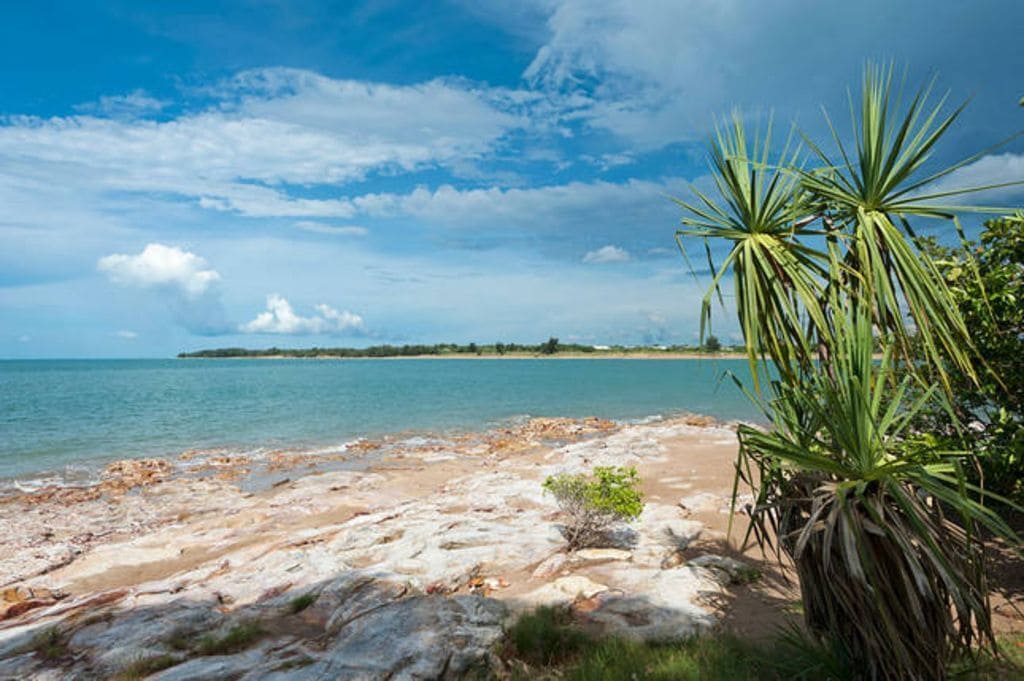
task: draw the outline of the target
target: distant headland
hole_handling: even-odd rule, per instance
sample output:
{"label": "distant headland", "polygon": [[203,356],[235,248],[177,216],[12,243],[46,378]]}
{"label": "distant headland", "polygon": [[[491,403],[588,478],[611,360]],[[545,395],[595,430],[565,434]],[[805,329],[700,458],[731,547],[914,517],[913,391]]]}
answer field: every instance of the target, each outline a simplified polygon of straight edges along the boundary
{"label": "distant headland", "polygon": [[380,358],[546,358],[554,357],[569,358],[577,357],[596,358],[687,358],[741,355],[743,348],[723,346],[714,336],[710,336],[703,345],[651,345],[635,346],[562,343],[555,336],[537,345],[499,342],[488,344],[459,344],[451,343],[431,344],[377,345],[360,348],[340,347],[282,348],[250,349],[237,347],[208,349],[179,353],[176,357],[186,359],[248,358],[264,359],[285,358],[319,359]]}

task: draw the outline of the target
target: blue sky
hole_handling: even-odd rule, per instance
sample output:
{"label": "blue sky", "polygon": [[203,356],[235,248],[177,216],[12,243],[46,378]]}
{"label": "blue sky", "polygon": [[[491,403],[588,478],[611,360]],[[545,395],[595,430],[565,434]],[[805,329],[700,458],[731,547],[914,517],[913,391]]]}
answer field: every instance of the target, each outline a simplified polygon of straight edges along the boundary
{"label": "blue sky", "polygon": [[[737,106],[753,116],[772,111],[777,121],[795,120],[811,136],[822,135],[821,105],[842,118],[847,86],[856,86],[864,60],[895,60],[915,83],[937,73],[940,87],[972,102],[935,160],[955,161],[1024,128],[1024,51],[1019,49],[1024,3],[1007,0],[904,2],[539,0],[535,2],[80,2],[12,4],[0,23],[0,62],[5,84],[0,117],[0,357],[166,357],[183,349],[235,345],[252,347],[500,340],[535,343],[550,336],[591,343],[694,342],[701,291],[672,247],[679,212],[667,198],[707,181],[703,145],[714,118]],[[946,182],[968,184],[1024,180],[1024,145],[1016,141],[964,168]],[[1006,189],[985,198],[1001,205],[1021,205],[1021,191]],[[723,319],[719,335],[730,336],[733,328]]]}

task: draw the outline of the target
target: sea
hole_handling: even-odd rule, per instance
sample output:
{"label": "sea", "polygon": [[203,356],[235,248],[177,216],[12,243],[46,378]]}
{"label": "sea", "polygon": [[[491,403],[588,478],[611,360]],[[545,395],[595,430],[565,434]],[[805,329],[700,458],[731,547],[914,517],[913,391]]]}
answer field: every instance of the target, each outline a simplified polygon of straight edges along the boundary
{"label": "sea", "polygon": [[188,450],[221,449],[245,454],[279,448],[335,452],[357,439],[395,433],[447,433],[483,430],[535,416],[600,417],[621,421],[645,421],[691,412],[727,420],[758,420],[760,414],[728,375],[749,376],[745,359],[278,359],[0,360],[0,489],[85,480],[110,460],[177,455]]}

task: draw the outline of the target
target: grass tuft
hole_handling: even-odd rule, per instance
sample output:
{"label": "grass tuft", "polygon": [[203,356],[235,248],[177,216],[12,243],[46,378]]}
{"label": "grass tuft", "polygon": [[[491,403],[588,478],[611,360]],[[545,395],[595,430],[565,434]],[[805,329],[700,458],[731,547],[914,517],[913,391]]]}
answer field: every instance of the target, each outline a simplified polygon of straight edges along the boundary
{"label": "grass tuft", "polygon": [[161,655],[145,657],[139,657],[124,667],[117,676],[118,681],[135,681],[139,679],[143,679],[158,672],[176,665],[180,663],[180,659],[170,655]]}
{"label": "grass tuft", "polygon": [[572,615],[566,609],[544,606],[523,615],[507,630],[507,637],[513,656],[529,664],[545,666],[559,663],[576,654],[591,642],[590,637],[573,625]]}
{"label": "grass tuft", "polygon": [[223,655],[236,653],[247,649],[257,642],[266,632],[259,623],[253,620],[246,620],[232,627],[224,636],[218,637],[211,635],[207,635],[199,639],[195,647],[196,654],[203,656]]}
{"label": "grass tuft", "polygon": [[163,642],[171,649],[177,651],[189,651],[192,647],[197,633],[185,627],[178,627],[172,631],[170,635]]}
{"label": "grass tuft", "polygon": [[762,572],[759,568],[747,566],[734,571],[731,576],[731,583],[739,585],[745,585],[755,583],[761,580],[763,576]]}
{"label": "grass tuft", "polygon": [[308,592],[293,599],[289,603],[287,609],[290,614],[296,614],[310,607],[318,598],[318,594],[312,592]]}
{"label": "grass tuft", "polygon": [[67,633],[58,626],[52,626],[35,635],[28,646],[28,650],[35,653],[39,657],[47,661],[57,661],[67,656],[70,651],[67,640]]}

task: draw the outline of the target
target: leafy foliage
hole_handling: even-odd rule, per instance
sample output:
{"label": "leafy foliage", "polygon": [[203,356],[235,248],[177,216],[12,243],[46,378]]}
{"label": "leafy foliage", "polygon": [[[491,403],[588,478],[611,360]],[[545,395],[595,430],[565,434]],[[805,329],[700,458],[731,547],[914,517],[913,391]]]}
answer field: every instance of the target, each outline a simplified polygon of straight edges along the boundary
{"label": "leafy foliage", "polygon": [[569,551],[588,546],[599,540],[614,523],[631,521],[639,516],[643,510],[642,494],[638,488],[639,480],[635,467],[595,467],[592,476],[563,474],[548,477],[543,484],[544,489],[554,496],[561,510],[567,517],[565,532]]}
{"label": "leafy foliage", "polygon": [[[946,280],[962,316],[971,332],[973,343],[984,360],[977,385],[963,375],[953,376],[953,418],[942,410],[928,410],[918,421],[919,428],[942,436],[955,447],[968,449],[977,455],[980,468],[973,481],[1020,504],[1024,502],[1024,346],[1024,214],[987,221],[979,243],[965,243],[966,249],[941,247],[933,238],[924,242],[925,248]],[[959,423],[969,424],[968,428],[958,428]]]}
{"label": "leafy foliage", "polygon": [[553,355],[559,351],[559,339],[555,337],[550,337],[547,342],[541,345],[539,350],[541,354]]}
{"label": "leafy foliage", "polygon": [[[851,100],[852,146],[847,145],[830,121],[834,156],[808,139],[809,159],[788,142],[780,155],[769,152],[771,133],[749,137],[738,114],[713,140],[710,154],[719,200],[696,191],[696,201],[679,203],[686,211],[677,237],[702,237],[714,277],[702,305],[702,321],[711,322],[711,301],[728,273],[734,278],[736,310],[755,381],[752,395],[775,426],[768,432],[741,426],[737,482],[751,485],[756,497],[748,537],[793,559],[800,577],[806,624],[820,642],[836,645],[871,679],[944,679],[950,663],[980,643],[994,646],[979,525],[1017,542],[1007,525],[980,502],[981,490],[969,484],[962,465],[970,453],[944,450],[935,438],[923,437],[911,427],[919,415],[938,410],[957,420],[949,399],[956,379],[977,383],[981,360],[947,279],[925,252],[909,220],[923,217],[944,219],[960,233],[957,212],[996,210],[987,207],[939,205],[939,200],[981,188],[927,194],[927,187],[977,156],[930,174],[923,173],[935,147],[963,108],[944,114],[945,96],[930,104],[930,86],[921,90],[904,106],[891,68],[867,67],[859,107]],[[712,262],[710,240],[724,241],[730,249],[719,267]],[[874,362],[876,332],[884,359]]]}

